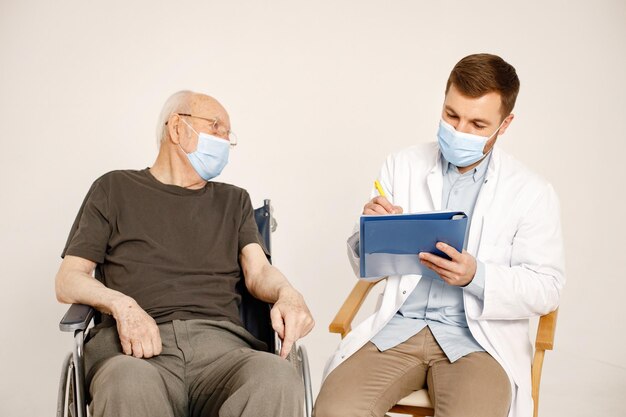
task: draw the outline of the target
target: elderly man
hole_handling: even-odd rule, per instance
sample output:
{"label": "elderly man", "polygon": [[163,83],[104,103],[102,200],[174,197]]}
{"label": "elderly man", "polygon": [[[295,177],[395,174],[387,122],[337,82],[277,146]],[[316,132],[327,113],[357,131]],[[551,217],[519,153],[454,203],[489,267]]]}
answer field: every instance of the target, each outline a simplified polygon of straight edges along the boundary
{"label": "elderly man", "polygon": [[[228,114],[218,101],[206,95],[183,91],[172,95],[165,104],[158,125],[160,149],[153,167],[141,170],[112,171],[96,180],[89,191],[70,233],[56,280],[56,291],[59,302],[89,304],[103,313],[104,321],[93,329],[85,347],[86,377],[91,397],[90,409],[93,416],[216,416],[293,417],[301,414],[303,393],[302,383],[295,370],[285,359],[294,342],[312,330],[313,320],[303,299],[278,269],[269,264],[258,233],[249,196],[246,191],[233,185],[212,181],[226,165],[230,147],[235,144]],[[257,350],[263,345],[243,328],[238,313],[240,298],[234,287],[242,273],[251,295],[275,305],[271,311],[272,326],[284,341],[280,357]],[[91,276],[97,264],[102,265],[102,283]]]}
{"label": "elderly man", "polygon": [[[437,274],[388,276],[381,306],[375,315],[353,330],[342,342],[327,366],[326,379],[317,400],[315,417],[383,416],[396,402],[413,391],[427,387],[437,417],[527,417],[532,415],[530,370],[532,350],[529,341],[529,318],[551,312],[557,307],[565,278],[558,199],[551,185],[498,148],[496,143],[513,121],[513,109],[520,85],[515,69],[500,57],[488,54],[475,54],[464,58],[455,65],[448,79],[436,142],[417,145],[390,156],[382,168],[379,179],[386,197],[376,195],[364,205],[363,214],[388,214],[446,209],[465,212],[470,219],[467,249],[460,252],[440,241],[437,246],[449,259],[426,253],[418,254],[421,262]],[[357,232],[348,241],[350,259],[357,270],[359,257]]]}

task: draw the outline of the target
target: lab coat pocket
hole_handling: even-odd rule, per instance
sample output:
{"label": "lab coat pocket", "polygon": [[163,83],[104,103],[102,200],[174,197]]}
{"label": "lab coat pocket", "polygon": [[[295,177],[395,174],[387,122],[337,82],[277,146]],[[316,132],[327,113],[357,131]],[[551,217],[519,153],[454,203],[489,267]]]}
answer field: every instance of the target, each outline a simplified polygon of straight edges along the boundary
{"label": "lab coat pocket", "polygon": [[486,243],[482,243],[479,248],[478,255],[478,259],[485,263],[491,263],[503,266],[511,266],[512,245],[507,243],[492,244]]}

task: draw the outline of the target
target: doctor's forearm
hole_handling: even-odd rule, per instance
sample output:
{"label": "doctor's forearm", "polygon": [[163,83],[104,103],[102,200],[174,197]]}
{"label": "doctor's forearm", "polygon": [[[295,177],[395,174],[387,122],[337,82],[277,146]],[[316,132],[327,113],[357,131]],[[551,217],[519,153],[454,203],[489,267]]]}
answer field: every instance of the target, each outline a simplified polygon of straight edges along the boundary
{"label": "doctor's forearm", "polygon": [[467,292],[475,296],[481,300],[484,300],[485,288],[485,266],[483,262],[477,259],[476,262],[477,267],[476,272],[474,277],[471,282],[462,288]]}
{"label": "doctor's forearm", "polygon": [[549,274],[537,272],[521,266],[507,267],[486,263],[485,268],[485,275],[486,281],[483,312],[476,318],[485,319],[501,319],[508,320],[525,319],[549,313],[558,307],[563,280],[558,274]]}

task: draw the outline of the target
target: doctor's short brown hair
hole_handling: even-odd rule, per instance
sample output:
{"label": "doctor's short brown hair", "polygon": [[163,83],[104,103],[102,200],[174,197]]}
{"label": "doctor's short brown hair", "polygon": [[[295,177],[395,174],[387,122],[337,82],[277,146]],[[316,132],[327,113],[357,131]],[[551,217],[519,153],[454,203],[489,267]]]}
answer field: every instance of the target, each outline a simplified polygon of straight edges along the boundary
{"label": "doctor's short brown hair", "polygon": [[460,60],[452,70],[447,82],[445,94],[447,94],[452,83],[464,95],[473,98],[480,97],[491,92],[496,92],[500,94],[501,100],[501,112],[503,118],[509,115],[513,110],[520,86],[520,82],[516,73],[515,68],[500,57],[492,54],[481,53],[467,56]]}

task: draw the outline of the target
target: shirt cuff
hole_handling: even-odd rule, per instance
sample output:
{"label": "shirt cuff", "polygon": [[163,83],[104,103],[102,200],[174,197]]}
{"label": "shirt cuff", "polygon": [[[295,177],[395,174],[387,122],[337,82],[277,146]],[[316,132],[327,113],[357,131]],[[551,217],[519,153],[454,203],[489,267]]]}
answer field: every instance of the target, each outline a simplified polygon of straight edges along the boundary
{"label": "shirt cuff", "polygon": [[352,255],[357,259],[360,258],[360,233],[357,231],[352,235],[348,238],[347,242],[349,250],[350,250]]}
{"label": "shirt cuff", "polygon": [[471,282],[464,287],[464,291],[466,291],[480,299],[484,301],[485,283],[485,267],[483,263],[479,260],[477,260],[477,267],[475,275]]}

